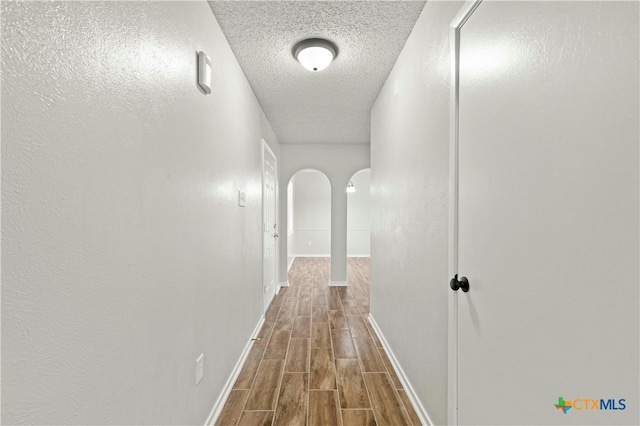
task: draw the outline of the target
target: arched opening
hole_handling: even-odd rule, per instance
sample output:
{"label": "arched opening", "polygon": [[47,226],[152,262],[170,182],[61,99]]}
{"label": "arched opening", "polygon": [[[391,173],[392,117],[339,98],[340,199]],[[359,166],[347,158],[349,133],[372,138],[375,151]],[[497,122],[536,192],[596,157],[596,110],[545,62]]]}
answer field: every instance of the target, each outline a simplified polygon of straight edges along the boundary
{"label": "arched opening", "polygon": [[329,179],[323,172],[313,169],[304,169],[299,171],[290,179],[287,189],[287,260],[288,272],[292,268],[296,258],[310,257],[319,258],[319,262],[330,264],[331,248],[331,185]]}

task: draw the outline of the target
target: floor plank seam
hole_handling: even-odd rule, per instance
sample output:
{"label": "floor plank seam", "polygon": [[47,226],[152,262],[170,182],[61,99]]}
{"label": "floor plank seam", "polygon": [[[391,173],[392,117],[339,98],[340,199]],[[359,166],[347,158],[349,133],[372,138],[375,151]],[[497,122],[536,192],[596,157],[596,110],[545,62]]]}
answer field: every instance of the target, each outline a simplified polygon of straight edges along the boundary
{"label": "floor plank seam", "polygon": [[[284,288],[273,300],[265,313],[266,320],[260,333],[264,341],[260,345],[261,354],[256,366],[250,366],[242,380],[246,381],[253,370],[249,389],[237,389],[247,393],[239,415],[237,406],[227,413],[236,426],[249,422],[262,424],[271,416],[271,425],[302,421],[308,425],[326,426],[322,422],[347,426],[346,414],[351,422],[367,422],[379,424],[390,419],[399,423],[415,424],[415,410],[406,405],[407,398],[390,361],[368,318],[370,305],[368,277],[368,260],[348,259],[347,287],[328,287],[330,259],[307,258],[294,260],[289,276],[290,287]],[[275,393],[265,397],[256,387],[265,385]],[[263,408],[269,399],[274,400],[268,410]],[[296,390],[296,386],[306,394],[302,399]],[[278,372],[267,369],[277,365],[281,368]],[[235,398],[235,404],[241,403],[241,394]],[[340,370],[343,374],[339,375],[338,360],[342,360]],[[354,379],[359,378],[360,384],[352,385]],[[305,382],[299,374],[307,374]],[[356,376],[343,375],[349,371]],[[339,343],[341,354],[336,351]]]}

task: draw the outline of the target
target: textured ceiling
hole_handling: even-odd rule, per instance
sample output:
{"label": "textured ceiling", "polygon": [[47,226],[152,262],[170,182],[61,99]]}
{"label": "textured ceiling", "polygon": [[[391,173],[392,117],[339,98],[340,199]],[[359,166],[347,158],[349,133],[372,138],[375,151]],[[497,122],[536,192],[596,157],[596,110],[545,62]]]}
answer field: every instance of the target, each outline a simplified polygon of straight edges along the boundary
{"label": "textured ceiling", "polygon": [[[210,1],[211,8],[281,143],[291,144],[326,143],[366,144],[370,142],[370,109],[396,60],[424,5],[425,1]],[[292,57],[292,48],[300,40],[314,37],[330,39],[338,46],[338,55],[332,64],[322,72],[313,73],[306,70]]]}

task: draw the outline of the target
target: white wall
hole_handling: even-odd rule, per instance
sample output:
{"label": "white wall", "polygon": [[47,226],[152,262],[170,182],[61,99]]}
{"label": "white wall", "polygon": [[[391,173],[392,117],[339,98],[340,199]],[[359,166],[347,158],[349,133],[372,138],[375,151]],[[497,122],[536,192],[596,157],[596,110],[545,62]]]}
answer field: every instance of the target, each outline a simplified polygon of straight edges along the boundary
{"label": "white wall", "polygon": [[[287,247],[293,247],[295,234],[294,227],[294,220],[295,222],[293,205],[294,201],[293,190],[293,179],[287,186],[287,218],[286,216],[287,224]],[[292,265],[295,259],[295,255],[291,249],[287,255],[287,273]],[[281,281],[285,281],[284,277]]]}
{"label": "white wall", "polygon": [[[206,2],[2,2],[2,423],[13,424],[203,424],[260,317],[262,308],[261,171],[260,157],[262,136],[279,155],[278,143]],[[196,87],[196,53],[199,49],[208,53],[213,61],[213,93],[207,97]],[[195,359],[205,353],[205,377],[195,386]],[[246,208],[237,207],[237,189],[247,190]]]}
{"label": "white wall", "polygon": [[[372,110],[371,181],[372,211],[371,236],[371,311],[431,418],[437,425],[447,422],[447,387],[448,209],[449,43],[449,24],[461,6],[463,2],[427,2],[425,7],[396,64],[384,86]],[[394,97],[394,85],[399,92]]]}
{"label": "white wall", "polygon": [[370,234],[371,212],[370,175],[370,170],[366,169],[358,172],[352,176],[350,180],[354,185],[356,192],[347,194],[348,203],[347,210],[347,256],[362,257],[370,256]]}
{"label": "white wall", "polygon": [[[345,191],[347,183],[355,172],[370,167],[370,145],[351,145],[345,144],[317,145],[281,144],[280,181],[280,193],[286,193],[288,182],[297,172],[304,169],[315,169],[321,171],[328,177],[331,184],[331,282],[346,282],[346,269],[347,247],[346,235],[347,223],[347,195]],[[280,239],[279,275],[281,284],[286,282],[287,260],[286,256],[288,243],[286,239]],[[287,197],[281,197],[279,209],[280,223],[286,223]]]}
{"label": "white wall", "polygon": [[330,256],[331,248],[331,186],[326,176],[317,171],[300,171],[292,179],[294,195],[293,212],[295,218],[294,227],[293,245],[289,252],[296,256]]}

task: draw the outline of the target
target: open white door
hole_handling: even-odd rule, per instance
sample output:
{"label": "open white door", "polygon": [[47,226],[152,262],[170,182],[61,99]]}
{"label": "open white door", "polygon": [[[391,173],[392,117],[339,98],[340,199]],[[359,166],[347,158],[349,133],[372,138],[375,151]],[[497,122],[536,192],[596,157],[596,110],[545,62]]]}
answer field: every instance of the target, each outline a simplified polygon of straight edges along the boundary
{"label": "open white door", "polygon": [[263,149],[263,260],[263,307],[265,311],[275,295],[276,289],[276,241],[278,237],[276,221],[277,191],[277,160],[275,155],[263,139],[262,143]]}
{"label": "open white door", "polygon": [[452,292],[452,324],[457,354],[452,372],[455,391],[450,400],[458,409],[451,422],[463,424],[639,424],[639,197],[639,4],[632,2],[486,2],[468,5],[454,24],[454,87],[453,100],[451,273],[468,278],[470,290]]}

